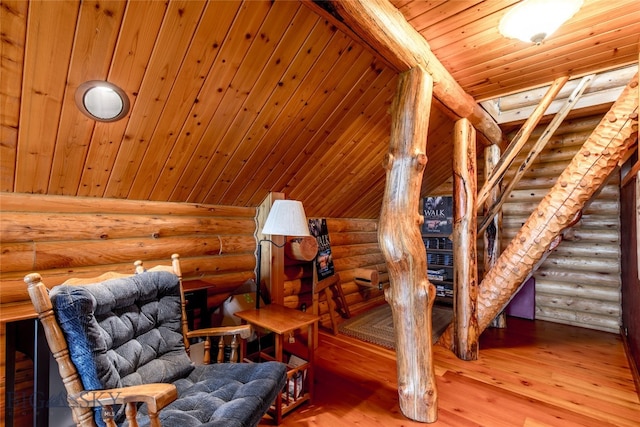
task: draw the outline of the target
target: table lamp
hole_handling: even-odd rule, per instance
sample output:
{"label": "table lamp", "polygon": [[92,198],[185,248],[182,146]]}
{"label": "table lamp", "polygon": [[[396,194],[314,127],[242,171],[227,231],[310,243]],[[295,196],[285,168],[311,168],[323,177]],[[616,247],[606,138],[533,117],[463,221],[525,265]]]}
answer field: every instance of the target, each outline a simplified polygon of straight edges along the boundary
{"label": "table lamp", "polygon": [[[264,225],[262,232],[263,235],[277,236],[288,236],[301,237],[310,236],[307,219],[301,202],[294,200],[276,200],[273,204]],[[258,241],[257,254],[256,281],[256,309],[259,309],[261,294],[261,272],[262,242],[269,242],[280,249],[286,244],[286,240],[281,246],[269,239],[264,238]]]}

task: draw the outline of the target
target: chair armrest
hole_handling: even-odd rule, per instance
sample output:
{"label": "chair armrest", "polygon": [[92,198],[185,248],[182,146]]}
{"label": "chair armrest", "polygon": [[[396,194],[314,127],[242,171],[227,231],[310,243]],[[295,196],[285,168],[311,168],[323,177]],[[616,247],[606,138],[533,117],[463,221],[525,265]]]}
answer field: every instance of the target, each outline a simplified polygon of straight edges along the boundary
{"label": "chair armrest", "polygon": [[241,325],[235,326],[216,327],[201,329],[196,330],[187,332],[187,338],[197,338],[218,336],[222,336],[239,335],[243,339],[248,339],[252,333],[252,329],[251,325]]}
{"label": "chair armrest", "polygon": [[150,413],[156,413],[177,398],[177,390],[175,386],[171,384],[161,383],[146,384],[119,388],[89,391],[83,391],[68,397],[69,406],[84,407],[102,407],[117,404],[125,404],[135,402],[146,403]]}

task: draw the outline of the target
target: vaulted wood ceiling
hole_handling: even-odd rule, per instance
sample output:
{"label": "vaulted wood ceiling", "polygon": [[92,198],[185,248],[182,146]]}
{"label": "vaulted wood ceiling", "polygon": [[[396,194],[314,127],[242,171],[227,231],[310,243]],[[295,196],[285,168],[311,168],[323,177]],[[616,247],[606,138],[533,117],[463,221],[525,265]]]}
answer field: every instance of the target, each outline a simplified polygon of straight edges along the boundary
{"label": "vaulted wood ceiling", "polygon": [[[0,10],[2,25],[0,191],[255,206],[271,191],[282,191],[290,198],[302,200],[309,216],[350,217],[378,217],[385,177],[381,161],[388,148],[390,118],[388,114],[398,75],[382,58],[297,1],[60,1],[26,2],[19,0],[3,0]],[[497,30],[498,20],[517,0],[455,1],[391,0],[401,13],[427,40],[434,53],[465,90],[479,101],[550,83],[558,75],[576,76],[638,62],[640,4],[635,0],[586,0],[577,15],[539,47],[501,37]],[[97,123],[83,116],[74,104],[75,89],[86,80],[107,80],[125,89],[132,103],[131,113],[116,123]],[[450,177],[452,118],[436,107],[431,115],[427,168],[423,188],[425,194]]]}

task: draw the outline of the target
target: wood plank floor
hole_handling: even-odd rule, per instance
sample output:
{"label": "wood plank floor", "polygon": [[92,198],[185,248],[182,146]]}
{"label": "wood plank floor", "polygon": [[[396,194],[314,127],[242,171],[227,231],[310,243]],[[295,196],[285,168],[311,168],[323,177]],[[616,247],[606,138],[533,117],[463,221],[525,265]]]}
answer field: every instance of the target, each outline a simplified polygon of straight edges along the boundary
{"label": "wood plank floor", "polygon": [[[508,330],[489,329],[482,335],[479,361],[463,362],[445,348],[435,345],[434,354],[439,398],[437,426],[563,426],[640,426],[640,402],[624,351],[621,338],[617,335],[547,322],[509,318]],[[316,382],[314,403],[305,405],[285,417],[282,426],[325,426],[329,427],[376,426],[418,426],[424,424],[408,420],[401,413],[398,406],[395,357],[395,352],[341,335],[333,336],[321,332],[319,348],[316,353]],[[273,425],[273,421],[264,419],[260,425]]]}

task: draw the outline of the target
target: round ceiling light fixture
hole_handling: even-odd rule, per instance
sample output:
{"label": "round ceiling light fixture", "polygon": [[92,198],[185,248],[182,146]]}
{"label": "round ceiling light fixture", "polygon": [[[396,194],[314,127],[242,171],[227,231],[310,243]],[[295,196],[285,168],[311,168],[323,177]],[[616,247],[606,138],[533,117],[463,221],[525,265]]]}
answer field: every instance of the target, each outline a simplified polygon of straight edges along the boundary
{"label": "round ceiling light fixture", "polygon": [[544,39],[548,37],[577,12],[583,4],[583,0],[524,0],[511,9],[504,15],[499,24],[499,32],[504,36],[508,38],[513,38],[539,45]]}
{"label": "round ceiling light fixture", "polygon": [[120,119],[127,115],[130,106],[128,97],[122,89],[111,83],[104,81],[93,80],[81,84],[76,91],[75,96],[76,104],[82,113],[94,120],[104,122],[112,122]]}

